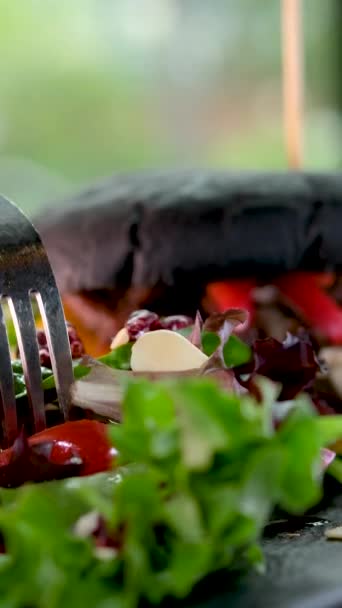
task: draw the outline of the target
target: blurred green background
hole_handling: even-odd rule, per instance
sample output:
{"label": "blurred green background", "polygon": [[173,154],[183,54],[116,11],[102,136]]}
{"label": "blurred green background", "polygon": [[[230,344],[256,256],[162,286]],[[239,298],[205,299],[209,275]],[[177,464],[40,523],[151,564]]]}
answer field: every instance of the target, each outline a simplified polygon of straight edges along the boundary
{"label": "blurred green background", "polygon": [[[0,190],[28,211],[35,211],[47,202],[64,196],[116,171],[158,167],[193,166],[271,169],[286,168],[282,123],[280,6],[279,0],[0,0]],[[339,0],[303,0],[305,56],[305,167],[324,170],[340,168],[342,159],[340,140],[339,57],[340,29],[336,11]]]}

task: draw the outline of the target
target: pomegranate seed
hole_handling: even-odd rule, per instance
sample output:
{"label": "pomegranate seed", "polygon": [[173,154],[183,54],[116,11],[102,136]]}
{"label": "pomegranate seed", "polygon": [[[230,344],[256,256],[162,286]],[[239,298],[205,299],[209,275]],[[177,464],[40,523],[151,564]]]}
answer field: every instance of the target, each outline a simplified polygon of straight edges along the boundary
{"label": "pomegranate seed", "polygon": [[74,340],[70,345],[72,358],[79,358],[84,354],[84,350],[83,345],[80,340]]}
{"label": "pomegranate seed", "polygon": [[39,350],[40,364],[44,367],[51,368],[51,361],[49,352],[47,348],[43,348]]}
{"label": "pomegranate seed", "polygon": [[70,323],[67,323],[67,331],[70,343],[73,341],[79,341],[79,338],[75,329]]}
{"label": "pomegranate seed", "polygon": [[146,332],[155,330],[161,328],[160,320],[157,314],[147,310],[140,310],[131,314],[127,321],[125,325],[129,335],[130,340],[135,340],[141,335]]}
{"label": "pomegranate seed", "polygon": [[[79,358],[85,353],[84,348],[82,343],[78,336],[76,331],[74,327],[69,323],[67,323],[67,330],[70,346],[71,354],[72,358]],[[47,343],[46,335],[44,330],[40,329],[36,333],[39,347],[39,351],[40,361],[41,365],[45,367],[51,368],[51,360]]]}
{"label": "pomegranate seed", "polygon": [[40,329],[41,330],[37,330],[37,339],[39,346],[43,346],[43,347],[47,346],[47,341],[45,333],[45,331]]}
{"label": "pomegranate seed", "polygon": [[160,320],[161,326],[164,329],[173,330],[171,331],[182,329],[191,326],[193,323],[193,319],[184,315],[174,315],[163,318]]}

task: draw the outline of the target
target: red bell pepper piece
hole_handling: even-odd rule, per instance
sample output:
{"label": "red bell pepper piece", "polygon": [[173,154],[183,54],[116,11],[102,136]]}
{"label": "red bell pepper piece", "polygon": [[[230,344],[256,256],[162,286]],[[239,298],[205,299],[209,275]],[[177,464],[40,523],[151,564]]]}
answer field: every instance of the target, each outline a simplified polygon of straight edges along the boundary
{"label": "red bell pepper piece", "polygon": [[314,273],[297,272],[293,272],[275,279],[274,283],[280,291],[298,310],[306,321],[331,343],[337,345],[342,344],[342,310],[335,300],[326,293],[320,285],[322,285],[322,281],[319,274],[317,279]]}
{"label": "red bell pepper piece", "polygon": [[336,279],[336,274],[332,272],[319,272],[313,273],[309,272],[305,272],[305,275],[310,276],[314,279],[315,279],[317,283],[320,287],[328,289],[332,286]]}
{"label": "red bell pepper piece", "polygon": [[[50,457],[51,460],[57,464],[63,464],[68,461],[71,457],[77,455],[83,460],[82,476],[97,473],[111,469],[113,461],[117,453],[115,449],[111,444],[108,438],[107,433],[108,426],[102,422],[87,420],[77,421],[67,422],[44,430],[34,435],[29,438],[29,445],[36,445],[40,443],[52,442],[53,446]],[[11,448],[0,452],[0,466],[8,464],[11,454]]]}
{"label": "red bell pepper piece", "polygon": [[256,285],[256,281],[253,279],[233,279],[228,281],[211,283],[207,285],[206,292],[211,303],[217,312],[223,312],[230,308],[242,308],[247,310],[250,315],[249,323],[251,323],[254,317],[255,309],[252,297],[252,292]]}

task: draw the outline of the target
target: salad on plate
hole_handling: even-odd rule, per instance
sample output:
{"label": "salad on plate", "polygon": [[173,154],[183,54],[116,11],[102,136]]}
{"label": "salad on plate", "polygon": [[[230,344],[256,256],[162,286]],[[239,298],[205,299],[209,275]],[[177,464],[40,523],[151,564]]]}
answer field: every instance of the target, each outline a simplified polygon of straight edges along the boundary
{"label": "salad on plate", "polygon": [[[276,509],[298,516],[318,503],[323,496],[323,480],[326,473],[342,481],[342,463],[339,456],[342,433],[341,398],[324,356],[328,341],[319,342],[307,326],[297,327],[294,333],[287,332],[284,339],[260,336],[250,310],[242,307],[213,312],[204,319],[178,315],[163,317],[147,309],[133,312],[113,339],[110,351],[96,359],[87,354],[73,326],[68,327],[75,377],[72,393],[73,405],[68,422],[61,420],[44,332],[38,329],[48,429],[29,437],[23,430],[11,447],[0,452],[0,591],[3,608],[106,607],[134,608],[142,601],[156,605],[168,597],[183,598],[214,571],[240,572],[253,567],[262,572],[265,566],[259,540]],[[20,360],[13,360],[18,407],[25,423],[26,392]]]}

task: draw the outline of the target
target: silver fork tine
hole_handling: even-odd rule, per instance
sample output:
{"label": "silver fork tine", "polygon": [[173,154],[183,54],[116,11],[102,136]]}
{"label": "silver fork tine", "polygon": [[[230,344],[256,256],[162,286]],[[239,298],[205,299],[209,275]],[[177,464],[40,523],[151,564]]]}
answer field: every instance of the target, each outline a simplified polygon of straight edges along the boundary
{"label": "silver fork tine", "polygon": [[34,431],[37,432],[44,429],[46,425],[44,398],[43,390],[41,386],[41,377],[39,355],[35,324],[29,293],[25,294],[19,294],[8,299],[9,307],[12,315],[17,337],[19,350],[22,363],[29,402],[33,416],[34,426]]}
{"label": "silver fork tine", "polygon": [[[34,318],[31,303],[31,294],[35,294],[38,302],[46,333],[61,410],[67,419],[70,402],[70,390],[73,379],[72,363],[69,343],[63,310],[54,276],[45,250],[37,232],[26,216],[12,203],[0,195],[0,297],[7,298],[13,319],[23,366],[27,391],[32,413],[35,432],[45,428],[46,423],[39,357]],[[17,416],[13,394],[13,381],[11,365],[9,360],[7,335],[1,313],[0,322],[0,388],[3,404],[5,442],[11,442],[18,431]]]}
{"label": "silver fork tine", "polygon": [[2,307],[0,302],[0,357],[2,373],[0,377],[0,389],[2,402],[3,430],[3,434],[6,439],[6,444],[9,445],[14,441],[17,433],[17,419],[14,383],[12,372],[10,353],[5,321]]}
{"label": "silver fork tine", "polygon": [[59,406],[66,420],[68,419],[70,406],[70,387],[73,381],[73,372],[70,363],[70,349],[69,340],[65,328],[66,327],[64,314],[58,294],[57,287],[50,284],[49,289],[42,289],[36,295],[37,300],[44,326],[46,334],[56,386]]}

